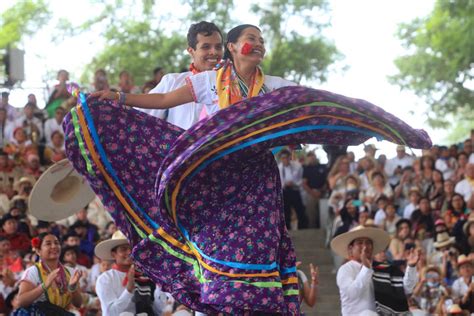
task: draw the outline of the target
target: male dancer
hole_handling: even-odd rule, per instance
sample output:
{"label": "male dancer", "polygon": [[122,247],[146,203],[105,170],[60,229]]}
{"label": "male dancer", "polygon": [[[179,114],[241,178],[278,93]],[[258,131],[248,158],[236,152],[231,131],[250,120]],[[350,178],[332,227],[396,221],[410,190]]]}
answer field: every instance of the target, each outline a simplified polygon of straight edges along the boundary
{"label": "male dancer", "polygon": [[[212,70],[222,58],[223,54],[223,39],[222,34],[218,27],[213,23],[202,21],[193,25],[189,28],[187,36],[188,46],[187,50],[193,60],[190,66],[190,71],[182,73],[171,73],[164,76],[159,84],[148,93],[164,93],[172,91],[184,85],[186,78],[193,74],[208,70]],[[202,112],[205,108],[202,104],[198,104],[191,102],[167,110],[149,109],[138,109],[156,117],[163,119],[170,123],[186,130],[199,120],[200,116],[206,114]]]}

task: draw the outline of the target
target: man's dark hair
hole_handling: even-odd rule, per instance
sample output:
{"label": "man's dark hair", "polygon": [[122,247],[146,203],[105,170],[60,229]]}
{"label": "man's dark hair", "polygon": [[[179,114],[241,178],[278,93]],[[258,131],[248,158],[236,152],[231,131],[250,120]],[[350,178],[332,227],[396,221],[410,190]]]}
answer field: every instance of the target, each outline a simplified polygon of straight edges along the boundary
{"label": "man's dark hair", "polygon": [[187,34],[187,38],[188,46],[194,49],[196,49],[197,41],[197,34],[201,34],[205,36],[210,36],[215,32],[219,33],[220,37],[221,37],[221,41],[223,41],[223,36],[220,30],[215,24],[211,22],[201,21],[201,22],[193,24],[190,27]]}
{"label": "man's dark hair", "polygon": [[163,68],[161,67],[156,67],[153,71],[153,75],[155,75],[159,72],[163,70]]}
{"label": "man's dark hair", "polygon": [[1,95],[2,98],[8,98],[9,97],[9,93],[7,92],[2,92]]}

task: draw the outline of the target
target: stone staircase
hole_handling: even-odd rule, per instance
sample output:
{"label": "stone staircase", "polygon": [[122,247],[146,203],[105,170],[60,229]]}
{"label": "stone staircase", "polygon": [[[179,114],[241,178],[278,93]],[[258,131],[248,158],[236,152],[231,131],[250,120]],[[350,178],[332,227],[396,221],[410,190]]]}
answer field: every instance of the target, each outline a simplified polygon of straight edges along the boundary
{"label": "stone staircase", "polygon": [[310,308],[303,303],[302,309],[307,316],[335,316],[340,315],[340,305],[339,292],[336,283],[336,275],[332,273],[333,265],[331,251],[325,247],[325,229],[307,229],[303,230],[290,231],[290,235],[294,244],[296,250],[297,260],[302,262],[301,268],[310,279],[309,266],[310,262],[319,267],[320,275],[320,280],[317,301],[314,307]]}

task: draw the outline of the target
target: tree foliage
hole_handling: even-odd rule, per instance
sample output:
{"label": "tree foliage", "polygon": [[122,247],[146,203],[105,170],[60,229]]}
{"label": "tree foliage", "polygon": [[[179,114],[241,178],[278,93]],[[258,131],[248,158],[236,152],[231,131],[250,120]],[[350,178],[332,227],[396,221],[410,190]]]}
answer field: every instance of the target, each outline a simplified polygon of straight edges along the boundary
{"label": "tree foliage", "polygon": [[14,5],[3,12],[0,17],[0,49],[4,49],[11,45],[15,45],[19,43],[24,36],[32,35],[36,32],[48,21],[50,14],[46,3],[42,0],[18,0]]}
{"label": "tree foliage", "polygon": [[474,0],[462,0],[452,1],[438,0],[430,16],[424,19],[417,19],[407,24],[400,24],[398,32],[398,36],[409,53],[394,60],[399,72],[390,78],[391,82],[398,85],[403,89],[411,90],[425,99],[434,115],[428,122],[433,126],[441,126],[446,123],[446,118],[454,117],[458,120],[474,120],[474,70]]}
{"label": "tree foliage", "polygon": [[[274,75],[283,77],[299,83],[303,78],[309,81],[316,80],[323,83],[326,79],[328,74],[328,67],[342,57],[333,43],[323,36],[321,31],[329,26],[329,22],[324,23],[322,17],[328,12],[328,3],[324,0],[274,0],[253,5],[253,10],[260,18],[260,24],[270,53],[265,58],[263,65],[265,72]],[[290,21],[299,21],[302,26],[300,30],[289,29]]]}
{"label": "tree foliage", "polygon": [[[62,34],[74,35],[78,32],[105,29],[102,33],[105,43],[102,50],[86,68],[83,79],[92,77],[94,69],[103,68],[107,70],[111,82],[116,84],[120,70],[127,70],[134,76],[136,84],[140,85],[150,78],[152,69],[157,66],[163,66],[167,72],[180,70],[187,67],[190,61],[186,49],[186,33],[190,24],[203,20],[212,21],[225,32],[241,22],[236,19],[234,0],[180,0],[181,9],[173,16],[159,15],[165,1],[143,0],[137,3],[124,0],[104,0],[99,3],[102,7],[96,16],[92,16],[81,25],[73,27],[66,21],[62,21],[60,27]],[[270,0],[264,4],[254,5],[249,9],[260,18],[260,25],[267,43],[267,56],[263,65],[266,73],[283,77],[299,82],[303,79],[325,81],[329,66],[340,57],[334,45],[321,35],[321,31],[330,24],[317,22],[315,14],[325,15],[328,9],[326,0]],[[291,21],[303,21],[304,30],[294,30],[287,28]],[[180,23],[176,27],[176,21],[180,18]]]}

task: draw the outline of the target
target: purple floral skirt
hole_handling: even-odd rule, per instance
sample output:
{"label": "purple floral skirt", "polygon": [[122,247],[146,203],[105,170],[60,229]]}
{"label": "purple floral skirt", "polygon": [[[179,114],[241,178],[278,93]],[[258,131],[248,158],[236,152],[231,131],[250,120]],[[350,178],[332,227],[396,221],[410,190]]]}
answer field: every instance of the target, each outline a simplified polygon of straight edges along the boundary
{"label": "purple floral skirt", "polygon": [[295,264],[296,256],[284,222],[280,179],[274,158],[269,149],[277,146],[302,143],[344,145],[356,145],[374,137],[417,148],[430,148],[431,141],[425,131],[414,129],[392,115],[363,100],[354,99],[324,91],[301,87],[288,87],[240,102],[216,113],[185,131],[164,121],[135,110],[117,106],[113,103],[89,99],[82,95],[78,104],[65,119],[66,149],[68,157],[78,171],[86,177],[94,191],[99,195],[118,226],[132,242],[135,264],[166,291],[170,292],[177,300],[195,310],[211,314],[222,312],[234,315],[273,313],[284,315],[299,315],[298,290]]}

